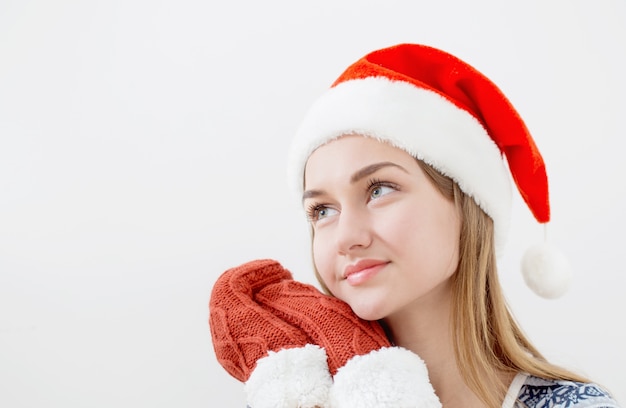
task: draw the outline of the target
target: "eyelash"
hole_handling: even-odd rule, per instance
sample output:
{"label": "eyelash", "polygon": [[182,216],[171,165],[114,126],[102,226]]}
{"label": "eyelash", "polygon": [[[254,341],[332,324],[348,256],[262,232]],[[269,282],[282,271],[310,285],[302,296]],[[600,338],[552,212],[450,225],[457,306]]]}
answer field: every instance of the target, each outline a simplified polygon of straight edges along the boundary
{"label": "eyelash", "polygon": [[[320,211],[328,208],[328,206],[324,204],[318,203],[312,203],[307,207],[306,212],[306,217],[309,222],[315,223],[318,219]],[[395,190],[399,190],[398,186],[393,183],[380,180],[381,179],[373,178],[368,181],[364,192],[371,194],[373,189],[382,187],[386,187],[391,188]]]}
{"label": "eyelash", "polygon": [[318,220],[319,212],[327,207],[326,205],[317,203],[311,203],[307,208],[306,213],[306,217],[309,222],[314,223]]}
{"label": "eyelash", "polygon": [[371,178],[368,182],[367,186],[365,190],[366,192],[371,194],[372,190],[376,188],[382,187],[386,187],[391,188],[395,190],[399,190],[398,186],[396,184],[389,182],[383,181],[379,179],[375,178]]}

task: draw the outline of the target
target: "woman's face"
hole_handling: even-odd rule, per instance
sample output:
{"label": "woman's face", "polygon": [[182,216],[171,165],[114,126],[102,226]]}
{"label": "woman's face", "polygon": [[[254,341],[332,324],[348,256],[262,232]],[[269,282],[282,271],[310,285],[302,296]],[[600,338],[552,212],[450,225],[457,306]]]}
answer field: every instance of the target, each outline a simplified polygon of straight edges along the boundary
{"label": "woman's face", "polygon": [[348,303],[359,317],[368,320],[376,320],[421,307],[436,307],[450,300],[450,278],[457,268],[460,230],[460,216],[453,202],[442,195],[422,170],[414,158],[402,150],[370,138],[359,136],[345,136],[318,148],[310,157],[305,168],[305,189],[303,201],[314,230],[313,245],[314,262],[320,276],[332,294]]}

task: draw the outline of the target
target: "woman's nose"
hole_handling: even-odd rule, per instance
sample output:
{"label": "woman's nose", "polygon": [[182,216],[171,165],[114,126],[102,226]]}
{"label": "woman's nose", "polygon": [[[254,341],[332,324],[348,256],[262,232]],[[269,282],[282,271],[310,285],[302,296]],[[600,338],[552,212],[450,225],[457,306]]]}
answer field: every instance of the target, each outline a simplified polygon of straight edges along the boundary
{"label": "woman's nose", "polygon": [[366,248],[371,244],[372,236],[369,220],[365,210],[348,209],[344,208],[339,217],[336,238],[338,252],[341,254],[347,254],[356,250]]}

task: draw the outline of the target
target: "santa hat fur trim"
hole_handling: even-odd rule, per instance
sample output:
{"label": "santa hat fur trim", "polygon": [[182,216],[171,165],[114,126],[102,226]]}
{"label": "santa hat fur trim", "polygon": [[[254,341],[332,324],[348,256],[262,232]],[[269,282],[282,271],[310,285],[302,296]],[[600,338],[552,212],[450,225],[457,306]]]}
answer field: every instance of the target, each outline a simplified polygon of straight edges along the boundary
{"label": "santa hat fur trim", "polygon": [[320,97],[308,112],[294,141],[291,159],[291,182],[296,190],[302,193],[304,168],[311,153],[320,146],[343,135],[358,134],[385,141],[434,167],[443,174],[454,179],[465,193],[473,197],[477,204],[494,220],[496,240],[499,246],[504,243],[509,222],[511,207],[511,184],[507,169],[496,144],[491,139],[484,128],[472,115],[454,105],[437,93],[402,81],[394,81],[384,77],[369,77],[362,79],[343,82],[332,88]]}

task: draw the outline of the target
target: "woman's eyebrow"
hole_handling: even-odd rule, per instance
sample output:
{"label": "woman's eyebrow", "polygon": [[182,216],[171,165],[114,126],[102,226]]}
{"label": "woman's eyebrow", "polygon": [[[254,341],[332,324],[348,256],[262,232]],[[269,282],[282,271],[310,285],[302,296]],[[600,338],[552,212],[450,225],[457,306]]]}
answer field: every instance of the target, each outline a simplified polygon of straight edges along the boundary
{"label": "woman's eyebrow", "polygon": [[[375,163],[364,167],[353,174],[350,179],[350,183],[353,184],[385,167],[395,167],[403,171],[408,174],[408,171],[403,167],[395,163],[391,162],[381,162],[379,163]],[[317,197],[325,194],[324,190],[307,190],[303,192],[302,201],[304,201],[307,199]]]}
{"label": "woman's eyebrow", "polygon": [[321,190],[307,190],[303,192],[302,201],[304,201],[309,198],[313,198],[324,194],[325,193]]}
{"label": "woman's eyebrow", "polygon": [[406,173],[409,173],[405,168],[395,163],[391,162],[381,162],[379,163],[375,163],[364,167],[356,172],[351,176],[350,181],[353,184],[366,177],[374,173],[383,168],[392,166],[398,168]]}

